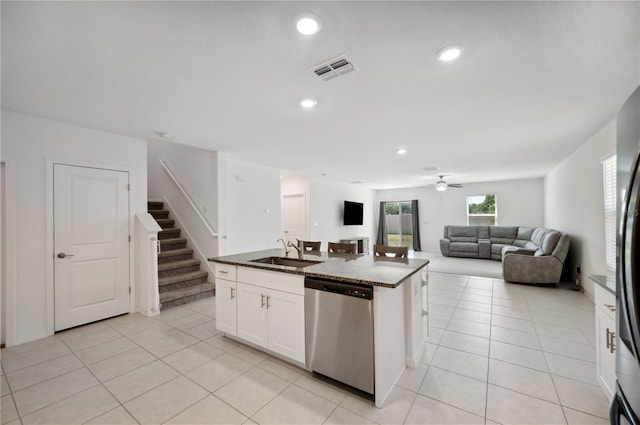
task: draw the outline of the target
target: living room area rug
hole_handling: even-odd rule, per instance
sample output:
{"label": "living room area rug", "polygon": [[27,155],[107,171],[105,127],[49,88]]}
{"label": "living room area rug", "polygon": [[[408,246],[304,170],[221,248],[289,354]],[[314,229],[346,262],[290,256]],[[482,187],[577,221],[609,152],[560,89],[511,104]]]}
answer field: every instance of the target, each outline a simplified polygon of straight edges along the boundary
{"label": "living room area rug", "polygon": [[465,275],[495,278],[502,279],[502,263],[498,261],[486,259],[461,258],[455,257],[443,257],[440,253],[432,252],[420,252],[410,251],[409,257],[416,258],[430,259],[428,267],[429,272]]}

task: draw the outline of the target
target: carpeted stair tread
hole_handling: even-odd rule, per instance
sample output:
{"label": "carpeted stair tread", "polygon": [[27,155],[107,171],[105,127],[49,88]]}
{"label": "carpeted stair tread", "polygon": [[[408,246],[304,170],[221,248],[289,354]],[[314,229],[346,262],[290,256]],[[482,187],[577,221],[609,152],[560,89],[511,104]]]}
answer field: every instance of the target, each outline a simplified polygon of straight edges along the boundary
{"label": "carpeted stair tread", "polygon": [[199,278],[205,278],[209,275],[206,271],[202,271],[198,270],[199,271],[195,271],[159,278],[159,285],[162,286]]}
{"label": "carpeted stair tread", "polygon": [[159,239],[161,250],[161,252],[165,250],[170,250],[182,248],[186,248],[187,238],[168,238],[166,239]]}
{"label": "carpeted stair tread", "polygon": [[175,224],[175,220],[171,219],[156,219],[156,221],[160,226],[161,228],[166,229],[173,228]]}
{"label": "carpeted stair tread", "polygon": [[173,239],[180,236],[181,229],[177,228],[164,228],[158,232],[158,238],[161,240],[166,240]]}
{"label": "carpeted stair tread", "polygon": [[[184,288],[177,289],[177,290],[160,293],[160,302],[163,309],[169,306],[165,304],[170,301],[184,298],[205,293],[210,293],[215,290],[215,286],[213,283],[205,282],[200,284]],[[212,295],[207,294],[207,296],[211,296]]]}
{"label": "carpeted stair tread", "polygon": [[160,201],[148,201],[147,206],[148,204],[148,211],[153,210],[162,210],[164,207],[164,202]]}
{"label": "carpeted stair tread", "polygon": [[179,268],[199,265],[201,263],[200,260],[194,259],[189,259],[187,260],[181,260],[160,264],[158,266],[158,271],[160,272]]}
{"label": "carpeted stair tread", "polygon": [[187,248],[178,248],[180,249],[165,250],[161,251],[158,255],[160,257],[166,257],[174,255],[189,254],[193,254],[193,249]]}

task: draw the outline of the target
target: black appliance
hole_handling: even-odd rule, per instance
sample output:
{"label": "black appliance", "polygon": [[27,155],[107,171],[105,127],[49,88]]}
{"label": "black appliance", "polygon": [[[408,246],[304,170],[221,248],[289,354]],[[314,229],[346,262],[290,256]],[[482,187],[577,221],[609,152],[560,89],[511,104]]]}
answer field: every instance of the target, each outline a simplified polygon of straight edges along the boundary
{"label": "black appliance", "polygon": [[617,203],[618,218],[617,224],[618,232],[617,237],[616,322],[617,326],[616,345],[616,392],[610,405],[610,422],[615,425],[622,424],[640,425],[640,214],[640,86],[626,102],[617,117]]}

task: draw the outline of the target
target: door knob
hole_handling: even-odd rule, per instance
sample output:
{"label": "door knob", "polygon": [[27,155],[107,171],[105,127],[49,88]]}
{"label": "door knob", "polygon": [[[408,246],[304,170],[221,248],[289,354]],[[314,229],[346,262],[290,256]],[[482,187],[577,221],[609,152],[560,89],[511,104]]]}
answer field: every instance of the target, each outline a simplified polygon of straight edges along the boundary
{"label": "door knob", "polygon": [[75,256],[72,254],[66,254],[63,252],[61,252],[57,254],[57,257],[62,259],[63,258]]}

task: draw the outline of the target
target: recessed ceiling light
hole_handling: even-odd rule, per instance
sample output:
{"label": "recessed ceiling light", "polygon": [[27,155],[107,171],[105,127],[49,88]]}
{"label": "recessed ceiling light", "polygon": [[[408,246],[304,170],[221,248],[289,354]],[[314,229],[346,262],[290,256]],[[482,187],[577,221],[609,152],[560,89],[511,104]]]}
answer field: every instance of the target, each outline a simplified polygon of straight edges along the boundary
{"label": "recessed ceiling light", "polygon": [[309,13],[304,14],[300,15],[296,18],[296,28],[301,34],[306,35],[311,35],[317,33],[321,28],[321,21],[316,15]]}
{"label": "recessed ceiling light", "polygon": [[316,99],[308,98],[300,101],[300,104],[303,108],[308,109],[312,108],[317,104],[317,100]]}
{"label": "recessed ceiling light", "polygon": [[401,148],[396,150],[397,154],[402,155],[406,154],[407,153],[407,149]]}
{"label": "recessed ceiling light", "polygon": [[452,61],[458,58],[462,53],[464,49],[461,45],[450,45],[440,49],[436,55],[437,59],[441,61],[446,62]]}

